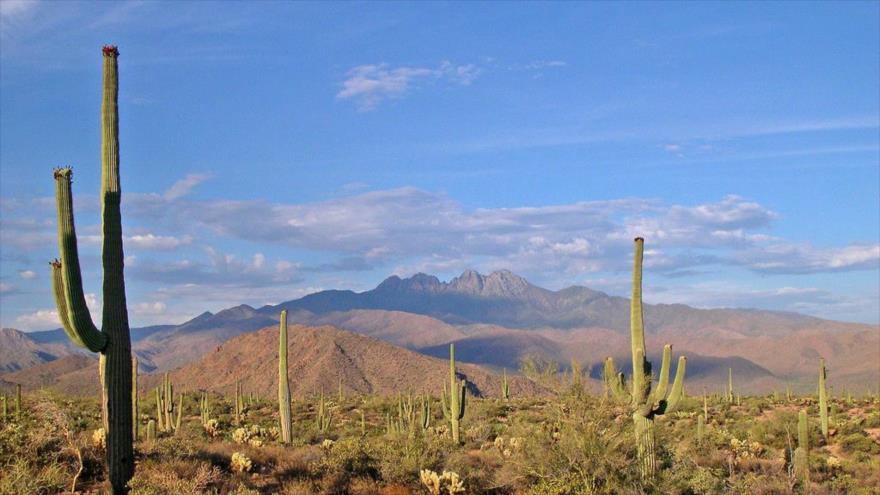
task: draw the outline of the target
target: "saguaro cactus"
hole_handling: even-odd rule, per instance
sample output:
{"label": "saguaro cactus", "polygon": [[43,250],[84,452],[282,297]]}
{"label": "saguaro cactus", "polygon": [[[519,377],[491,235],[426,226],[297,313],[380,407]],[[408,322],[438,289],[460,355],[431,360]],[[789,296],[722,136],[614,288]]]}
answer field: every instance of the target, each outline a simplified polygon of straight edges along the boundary
{"label": "saguaro cactus", "polygon": [[508,401],[510,397],[509,389],[509,385],[506,370],[504,368],[503,372],[501,388],[501,394],[504,401]]}
{"label": "saguaro cactus", "polygon": [[131,376],[131,348],[123,272],[124,257],[120,205],[118,118],[118,49],[114,46],[104,46],[103,51],[102,153],[102,175],[101,190],[103,242],[102,257],[104,277],[103,282],[103,310],[101,331],[93,324],[84,296],[75,232],[71,186],[72,171],[69,167],[54,170],[58,224],[58,240],[61,259],[51,263],[53,287],[60,321],[65,332],[74,344],[102,354],[101,365],[105,379],[104,392],[108,420],[106,452],[112,494],[125,494],[127,483],[134,471],[132,439]]}
{"label": "saguaro cactus", "polygon": [[157,437],[156,420],[150,419],[147,424],[145,436],[147,441],[155,441]]}
{"label": "saguaro cactus", "polygon": [[332,422],[332,413],[326,405],[323,390],[320,396],[318,407],[316,413],[316,428],[318,431],[326,433],[329,429]]}
{"label": "saguaro cactus", "polygon": [[732,368],[728,368],[728,382],[727,397],[728,403],[733,403],[734,401],[733,383],[732,372]]}
{"label": "saguaro cactus", "polygon": [[705,421],[705,415],[699,415],[697,425],[697,442],[702,443],[704,437]]}
{"label": "saguaro cactus", "polygon": [[[651,364],[646,358],[642,302],[642,266],[644,243],[643,238],[635,238],[635,246],[631,311],[631,339],[633,371],[631,392],[626,391],[624,373],[617,373],[617,379],[611,381],[611,388],[617,398],[631,403],[637,449],[642,477],[652,477],[656,471],[654,420],[655,416],[673,412],[677,407],[683,395],[683,385],[687,358],[680,356],[672,388],[667,395],[670,370],[671,352],[671,345],[664,345],[661,368],[657,388],[651,391],[652,373]],[[606,360],[606,372],[610,377],[615,369],[613,358],[609,357]]]}
{"label": "saguaro cactus", "polygon": [[15,408],[16,410],[16,420],[19,421],[21,420],[22,407],[22,403],[21,384],[16,384]]}
{"label": "saguaro cactus", "polygon": [[819,383],[818,387],[819,403],[819,410],[821,425],[821,430],[823,437],[828,438],[829,421],[828,414],[827,392],[826,385],[826,371],[824,358],[820,358],[819,371]]}
{"label": "saguaro cactus", "polygon": [[163,398],[162,405],[163,403],[164,421],[166,430],[171,431],[174,429],[175,424],[173,420],[174,402],[173,385],[167,372],[164,374],[163,391]]}
{"label": "saguaro cactus", "polygon": [[278,391],[279,411],[279,416],[281,436],[282,443],[286,444],[292,442],[292,430],[289,381],[288,376],[288,363],[287,359],[288,355],[287,310],[283,310],[280,315],[279,332],[279,387]]}
{"label": "saguaro cactus", "polygon": [[138,418],[139,414],[138,410],[139,408],[138,385],[137,381],[138,377],[138,365],[139,365],[137,357],[132,357],[132,383],[131,396],[132,418],[132,423],[133,427],[132,432],[133,439],[136,441],[139,435],[139,420]]}
{"label": "saguaro cactus", "polygon": [[443,415],[449,421],[452,434],[452,439],[455,444],[460,444],[460,421],[463,417],[465,412],[466,382],[462,379],[459,384],[456,380],[454,349],[454,344],[450,344],[450,380],[448,396],[445,384],[441,395]]}
{"label": "saguaro cactus", "polygon": [[798,420],[798,446],[795,451],[794,462],[796,473],[801,481],[803,487],[806,488],[809,482],[809,436],[807,416],[806,410],[800,410]]}

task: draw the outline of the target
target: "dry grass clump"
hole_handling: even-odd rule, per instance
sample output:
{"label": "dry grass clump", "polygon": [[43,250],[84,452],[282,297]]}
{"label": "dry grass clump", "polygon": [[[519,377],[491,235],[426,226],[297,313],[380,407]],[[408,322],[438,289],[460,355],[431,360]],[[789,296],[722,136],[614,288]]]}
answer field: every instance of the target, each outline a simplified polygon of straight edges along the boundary
{"label": "dry grass clump", "polygon": [[[385,432],[385,416],[397,413],[397,398],[351,397],[334,404],[334,423],[326,432],[316,429],[314,398],[295,403],[294,443],[282,446],[272,432],[278,417],[271,401],[249,402],[244,423],[235,424],[230,407],[219,397],[213,397],[216,437],[204,432],[195,403],[185,404],[181,428],[176,434],[160,432],[158,440],[137,442],[137,470],[130,484],[133,495],[171,494],[396,495],[423,495],[428,493],[421,473],[456,473],[455,485],[469,495],[719,494],[763,494],[800,493],[804,488],[791,472],[785,452],[793,440],[797,408],[786,402],[744,396],[742,406],[731,407],[719,400],[711,401],[703,442],[696,442],[696,413],[702,413],[702,400],[688,399],[680,413],[659,419],[656,431],[660,472],[656,479],[644,483],[637,473],[629,408],[601,397],[565,392],[554,398],[470,401],[463,423],[463,445],[453,446],[438,407],[434,412],[429,430]],[[0,494],[62,493],[75,483],[77,492],[101,492],[104,486],[103,451],[92,445],[93,433],[101,426],[97,400],[78,401],[42,394],[29,394],[23,419],[0,425]],[[870,412],[850,414],[851,410],[871,411],[876,403],[837,404],[832,423],[837,432],[826,445],[815,424],[811,424],[810,492],[819,495],[880,493],[880,447],[869,433],[880,421],[880,416]],[[147,418],[155,406],[146,401],[140,415]],[[367,431],[361,432],[360,415],[363,410]]]}

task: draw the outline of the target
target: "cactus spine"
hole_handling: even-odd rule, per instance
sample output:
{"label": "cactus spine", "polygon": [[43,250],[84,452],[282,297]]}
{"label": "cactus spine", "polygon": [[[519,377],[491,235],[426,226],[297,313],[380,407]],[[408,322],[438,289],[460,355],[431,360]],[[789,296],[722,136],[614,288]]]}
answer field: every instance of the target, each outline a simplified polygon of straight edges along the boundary
{"label": "cactus spine", "polygon": [[[642,265],[644,240],[636,237],[635,245],[632,296],[631,303],[631,339],[633,371],[631,392],[626,391],[624,373],[617,374],[617,379],[611,382],[612,391],[619,400],[628,400],[631,404],[637,450],[641,473],[644,478],[651,478],[656,472],[656,456],[654,426],[655,416],[673,412],[677,407],[682,397],[686,364],[686,359],[683,355],[679,359],[672,388],[667,395],[670,370],[671,352],[671,345],[664,345],[660,374],[657,388],[651,393],[651,364],[646,358],[642,303]],[[613,375],[615,368],[613,358],[608,357],[605,364],[607,377]]]}
{"label": "cactus spine", "polygon": [[510,396],[509,391],[509,385],[506,370],[504,368],[503,373],[501,389],[501,394],[504,401],[509,401]]}
{"label": "cactus spine", "polygon": [[795,451],[794,462],[797,475],[800,479],[803,487],[806,491],[809,481],[809,436],[807,414],[806,410],[800,410],[798,420],[798,446]]}
{"label": "cactus spine", "polygon": [[132,418],[133,429],[132,430],[132,436],[135,441],[138,439],[139,433],[139,408],[138,385],[138,361],[137,357],[132,357],[132,385],[131,396]]}
{"label": "cactus spine", "polygon": [[278,392],[279,410],[279,416],[281,436],[282,443],[286,444],[292,442],[292,430],[289,381],[288,376],[288,345],[287,310],[283,310],[280,315],[279,332],[279,388]]}
{"label": "cactus spine", "polygon": [[466,382],[462,379],[459,384],[456,381],[454,348],[454,344],[450,344],[450,379],[448,396],[445,384],[441,397],[443,413],[445,418],[449,421],[451,430],[453,443],[457,445],[460,444],[460,421],[463,417],[465,412]]}
{"label": "cactus spine", "polygon": [[826,385],[826,371],[824,358],[820,358],[819,373],[819,409],[821,424],[821,429],[823,437],[828,438],[829,421],[828,414],[827,392]]}
{"label": "cactus spine", "polygon": [[126,486],[134,471],[134,462],[132,441],[131,374],[131,348],[123,269],[124,260],[120,202],[118,119],[118,51],[115,46],[104,46],[103,52],[102,149],[102,174],[101,189],[103,241],[102,258],[104,275],[102,329],[98,329],[93,323],[84,298],[75,231],[71,187],[71,168],[61,168],[54,171],[58,220],[58,240],[61,259],[51,263],[53,288],[60,321],[65,332],[73,343],[102,354],[101,365],[106,382],[103,387],[108,415],[106,450],[109,478],[113,494],[126,493]]}

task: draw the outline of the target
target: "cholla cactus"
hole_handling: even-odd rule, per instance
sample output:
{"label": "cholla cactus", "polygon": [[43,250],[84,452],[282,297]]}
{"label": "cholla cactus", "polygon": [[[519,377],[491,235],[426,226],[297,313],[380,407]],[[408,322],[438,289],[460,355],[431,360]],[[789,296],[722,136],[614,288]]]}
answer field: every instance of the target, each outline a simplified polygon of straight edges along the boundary
{"label": "cholla cactus", "polygon": [[334,440],[330,439],[324,439],[321,444],[321,447],[326,450],[328,450],[332,448],[335,443]]}
{"label": "cholla cactus", "polygon": [[219,421],[216,419],[209,419],[203,426],[203,428],[208,435],[213,438],[218,436],[220,434]]}
{"label": "cholla cactus", "polygon": [[652,365],[646,358],[646,353],[642,303],[642,267],[644,244],[644,238],[635,238],[633,280],[631,306],[631,343],[633,371],[631,392],[626,390],[623,373],[616,374],[616,379],[611,378],[615,373],[613,358],[607,357],[605,364],[606,379],[610,381],[609,386],[618,400],[630,401],[641,474],[645,478],[653,477],[656,471],[656,453],[654,427],[654,417],[675,411],[683,395],[686,360],[684,356],[680,357],[672,387],[667,396],[670,371],[671,345],[664,346],[658,384],[652,393]]}
{"label": "cholla cactus", "polygon": [[249,437],[249,433],[247,429],[242,427],[239,427],[234,430],[232,434],[232,439],[235,443],[242,444],[246,443]]}
{"label": "cholla cactus", "polygon": [[99,450],[104,450],[106,447],[106,432],[103,428],[99,428],[94,430],[92,436],[92,441],[93,447]]}
{"label": "cholla cactus", "polygon": [[460,493],[464,493],[464,486],[457,473],[449,471],[444,471],[439,476],[436,472],[426,469],[420,470],[420,479],[422,483],[427,489],[430,495],[440,495],[444,494],[453,495]]}
{"label": "cholla cactus", "polygon": [[238,472],[244,473],[252,471],[252,462],[250,458],[243,454],[239,452],[234,452],[231,457],[230,467],[233,471]]}
{"label": "cholla cactus", "polygon": [[426,469],[420,470],[420,479],[422,483],[427,489],[430,495],[440,495],[441,485],[440,476],[436,472]]}

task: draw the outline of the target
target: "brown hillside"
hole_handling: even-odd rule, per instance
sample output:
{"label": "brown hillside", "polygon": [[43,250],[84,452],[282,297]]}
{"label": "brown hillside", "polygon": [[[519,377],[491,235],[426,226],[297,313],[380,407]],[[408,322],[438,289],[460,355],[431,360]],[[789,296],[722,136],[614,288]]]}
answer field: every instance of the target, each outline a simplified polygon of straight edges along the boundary
{"label": "brown hillside", "polygon": [[[406,391],[437,394],[448,381],[448,364],[446,360],[428,357],[375,339],[328,326],[316,327],[292,325],[289,331],[289,374],[292,393],[296,396],[324,391],[334,394],[341,379],[344,391],[351,393],[393,394]],[[232,394],[237,380],[241,380],[244,390],[265,397],[273,397],[277,392],[277,359],[278,331],[276,327],[270,327],[233,338],[197,362],[169,373],[179,390],[205,389]],[[457,368],[461,378],[466,378],[474,396],[499,396],[501,377],[478,366],[460,364]],[[546,393],[541,387],[522,377],[510,376],[511,395],[538,395]],[[150,387],[159,380],[158,375],[143,379],[144,387]]]}

